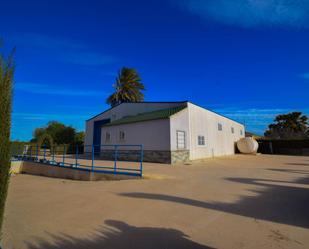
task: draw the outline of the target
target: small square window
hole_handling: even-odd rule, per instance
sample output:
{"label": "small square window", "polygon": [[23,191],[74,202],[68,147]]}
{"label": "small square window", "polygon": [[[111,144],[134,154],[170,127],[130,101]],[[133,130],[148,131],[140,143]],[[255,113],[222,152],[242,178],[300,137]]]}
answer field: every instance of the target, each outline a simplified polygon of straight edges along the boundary
{"label": "small square window", "polygon": [[222,131],[223,129],[222,124],[220,123],[218,123],[218,131]]}
{"label": "small square window", "polygon": [[124,141],[125,139],[125,132],[124,131],[120,131],[119,134],[119,141]]}
{"label": "small square window", "polygon": [[234,133],[234,127],[231,127],[231,133],[235,134]]}
{"label": "small square window", "polygon": [[198,137],[198,145],[200,146],[204,146],[205,144],[205,137],[200,135]]}
{"label": "small square window", "polygon": [[105,139],[106,142],[110,142],[111,140],[111,136],[110,132],[106,132]]}

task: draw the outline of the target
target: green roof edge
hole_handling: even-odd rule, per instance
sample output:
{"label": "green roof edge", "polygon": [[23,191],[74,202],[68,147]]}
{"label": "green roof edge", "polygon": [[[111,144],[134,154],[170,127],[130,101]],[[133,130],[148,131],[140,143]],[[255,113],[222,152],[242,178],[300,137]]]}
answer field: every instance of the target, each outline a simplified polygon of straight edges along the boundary
{"label": "green roof edge", "polygon": [[128,116],[114,121],[103,125],[103,127],[120,125],[133,123],[149,121],[153,120],[166,119],[186,108],[187,108],[187,103],[182,104],[182,105],[165,109],[148,112],[147,112],[132,116]]}

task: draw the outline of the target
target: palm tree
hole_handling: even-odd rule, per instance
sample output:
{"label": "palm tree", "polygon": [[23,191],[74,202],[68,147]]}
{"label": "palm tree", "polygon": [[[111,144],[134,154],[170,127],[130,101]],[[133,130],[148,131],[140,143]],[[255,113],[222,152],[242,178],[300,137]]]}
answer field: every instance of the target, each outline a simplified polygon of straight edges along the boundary
{"label": "palm tree", "polygon": [[141,90],[145,90],[145,88],[143,83],[141,83],[141,79],[137,71],[133,68],[130,68],[124,67],[119,71],[117,79],[116,77],[116,83],[112,86],[115,88],[115,92],[108,97],[106,101],[106,102],[112,106],[114,106],[121,103],[128,102],[142,102],[144,99],[144,95]]}
{"label": "palm tree", "polygon": [[13,51],[11,55],[7,58],[0,53],[0,231],[2,225],[4,209],[8,186],[10,166],[10,136],[11,120],[12,98],[12,89],[14,72],[14,68]]}

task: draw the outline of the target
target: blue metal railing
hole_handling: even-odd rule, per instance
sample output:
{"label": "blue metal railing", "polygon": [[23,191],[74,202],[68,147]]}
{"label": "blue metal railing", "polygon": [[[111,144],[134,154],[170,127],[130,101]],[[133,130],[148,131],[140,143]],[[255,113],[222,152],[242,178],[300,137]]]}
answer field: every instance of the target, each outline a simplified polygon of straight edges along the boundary
{"label": "blue metal railing", "polygon": [[50,148],[44,146],[40,149],[38,145],[19,145],[12,149],[11,156],[12,154],[12,161],[15,160],[31,161],[51,165],[62,167],[67,167],[80,170],[84,170],[99,173],[118,174],[138,176],[142,176],[143,166],[143,145],[122,145],[118,144],[116,145],[94,145],[74,146],[63,145],[61,146],[54,146]]}

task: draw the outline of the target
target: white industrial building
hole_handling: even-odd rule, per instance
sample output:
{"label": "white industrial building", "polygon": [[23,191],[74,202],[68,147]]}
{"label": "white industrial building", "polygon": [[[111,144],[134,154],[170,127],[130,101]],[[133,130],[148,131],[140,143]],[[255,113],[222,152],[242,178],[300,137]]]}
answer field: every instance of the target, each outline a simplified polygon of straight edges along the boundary
{"label": "white industrial building", "polygon": [[[193,160],[217,156],[230,155],[235,154],[235,143],[241,138],[245,137],[245,126],[228,118],[186,101],[180,102],[156,102],[124,103],[120,104],[105,111],[86,121],[86,131],[85,144],[100,146],[103,151],[105,145],[127,145],[142,144],[144,149],[144,161],[167,163],[174,163],[181,161]],[[91,146],[85,146],[86,152],[91,150]],[[126,150],[130,149],[123,146]]]}

